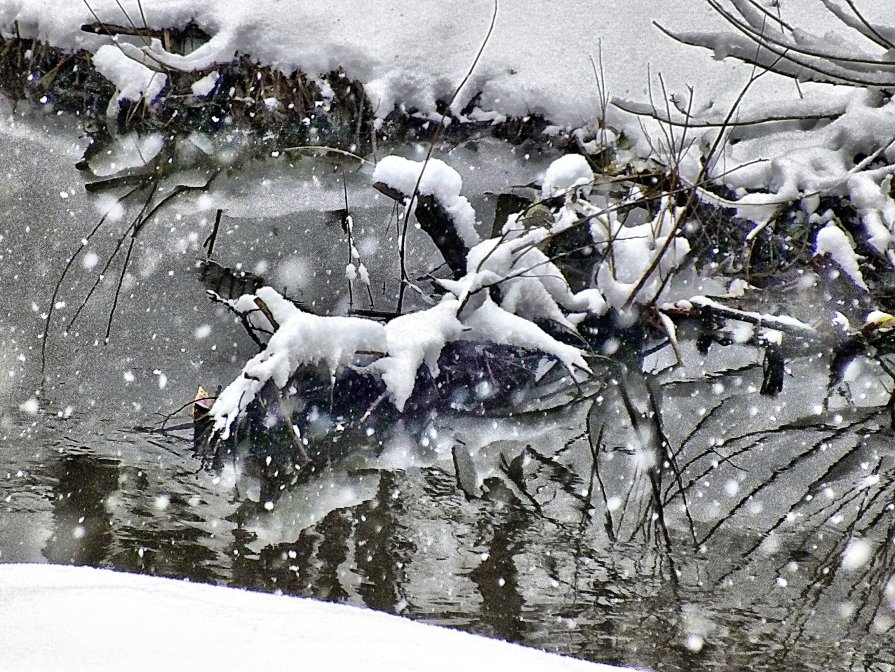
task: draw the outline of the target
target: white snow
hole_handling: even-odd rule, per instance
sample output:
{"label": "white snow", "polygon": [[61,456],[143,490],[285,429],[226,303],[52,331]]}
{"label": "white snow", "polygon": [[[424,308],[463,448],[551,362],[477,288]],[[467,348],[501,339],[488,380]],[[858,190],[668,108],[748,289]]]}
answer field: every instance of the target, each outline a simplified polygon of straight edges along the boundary
{"label": "white snow", "polygon": [[[386,331],[380,323],[360,318],[336,316],[322,317],[306,313],[285,300],[272,288],[266,287],[259,289],[257,295],[272,312],[279,327],[268,343],[266,349],[255,356],[245,365],[241,374],[221,392],[212,409],[215,420],[215,430],[221,433],[222,438],[228,438],[232,423],[256,396],[267,381],[272,380],[277,387],[282,389],[296,370],[303,366],[326,365],[333,376],[340,364],[348,363],[358,351],[387,352]],[[253,301],[255,296],[244,296],[242,301]]]}
{"label": "white snow", "polygon": [[[810,132],[801,131],[771,132],[751,140],[745,140],[725,149],[724,170],[732,172],[724,178],[731,186],[751,188],[767,187],[777,204],[815,192],[848,195],[865,220],[880,218],[888,230],[876,244],[882,250],[891,243],[891,227],[895,217],[895,204],[881,189],[881,183],[887,183],[893,169],[870,169],[863,163],[854,163],[858,154],[872,155],[879,150],[889,163],[895,159],[891,146],[893,138],[892,129],[895,118],[895,104],[882,102],[874,93],[856,90],[845,113],[829,124]],[[758,202],[761,195],[749,195],[740,199],[743,203]],[[744,165],[759,160],[765,163],[753,163],[751,170]]]}
{"label": "white snow", "polygon": [[[93,63],[98,72],[115,85],[117,90],[116,102],[127,100],[136,102],[142,100],[152,103],[164,88],[167,83],[167,76],[148,67],[135,58],[125,53],[121,46],[103,45],[93,55]],[[116,107],[111,112],[118,112]]]}
{"label": "white snow", "polygon": [[36,397],[31,397],[19,405],[19,410],[26,414],[33,415],[37,415],[39,408],[39,403]]}
{"label": "white snow", "polygon": [[680,307],[691,305],[712,307],[731,315],[738,314],[751,320],[763,327],[770,329],[786,329],[802,331],[806,333],[815,333],[816,329],[812,326],[795,318],[785,315],[775,315],[750,311],[736,310],[704,296],[692,296],[689,300],[676,303]]}
{"label": "white snow", "polygon": [[419,195],[432,195],[451,217],[458,234],[467,246],[471,247],[479,242],[480,238],[475,228],[475,212],[467,199],[459,194],[462,188],[462,178],[458,172],[439,159],[430,159],[426,162],[417,162],[397,156],[386,156],[377,163],[373,176],[374,182],[382,182],[409,197],[417,186]]}
{"label": "white snow", "polygon": [[[462,339],[480,340],[538,350],[553,356],[565,365],[574,380],[584,379],[591,371],[579,348],[559,342],[529,320],[506,311],[496,305],[482,293],[477,294],[459,316],[458,311],[470,295],[464,290],[429,309],[401,316],[384,325],[369,319],[337,316],[317,316],[302,311],[269,287],[263,287],[254,295],[245,295],[228,303],[238,312],[248,314],[253,324],[276,329],[263,350],[247,362],[239,376],[221,391],[211,410],[215,430],[223,440],[230,436],[232,425],[270,380],[280,389],[285,388],[291,375],[302,367],[324,364],[333,377],[340,365],[351,364],[358,353],[379,356],[368,368],[380,374],[396,408],[401,411],[413,392],[418,368],[425,363],[434,378],[439,375],[438,359],[447,341]],[[257,309],[259,300],[272,316],[277,325],[272,325]],[[451,283],[464,289],[468,284]]]}
{"label": "white snow", "polygon": [[[492,0],[471,0],[460,11],[451,3],[425,1],[397,4],[388,0],[346,0],[337,4],[320,0],[254,0],[169,0],[142,4],[142,13],[135,0],[98,0],[55,3],[49,12],[46,0],[17,0],[0,4],[0,29],[12,34],[14,21],[23,37],[38,37],[59,46],[94,52],[110,38],[80,31],[80,26],[96,22],[91,10],[105,23],[128,26],[122,7],[138,25],[144,16],[152,28],[183,26],[191,19],[212,36],[211,41],[185,56],[166,52],[157,40],[133,49],[151,54],[151,59],[173,68],[201,71],[232,60],[237,51],[288,72],[300,67],[313,78],[343,66],[350,76],[362,80],[378,115],[384,117],[399,103],[432,113],[436,99],[447,100],[465,75],[486,34],[494,6]],[[645,100],[648,66],[661,73],[671,89],[681,91],[688,82],[719,109],[734,96],[749,70],[730,61],[716,62],[709,53],[680,46],[658,33],[652,23],[725,28],[709,8],[691,0],[632,0],[618,9],[602,6],[585,11],[577,0],[555,0],[546,15],[543,3],[533,0],[500,3],[494,31],[477,68],[454,104],[457,114],[476,92],[482,91],[481,111],[515,115],[544,114],[556,124],[578,126],[595,120],[600,108],[591,59],[602,55],[609,93]],[[798,98],[799,92],[788,82],[766,78],[760,84],[780,97]]]}
{"label": "white snow", "polygon": [[83,567],[0,564],[0,620],[2,624],[2,665],[4,670],[90,672],[160,670],[217,670],[284,669],[451,672],[461,669],[483,669],[548,672],[554,671],[619,672],[620,668],[576,660],[355,607],[146,576]]}
{"label": "white snow", "polygon": [[[341,66],[363,83],[379,117],[387,116],[396,105],[419,108],[418,116],[436,119],[435,100],[447,100],[467,71],[484,38],[494,5],[488,0],[475,0],[458,12],[451,4],[426,1],[399,6],[385,0],[349,0],[335,5],[321,1],[168,0],[140,6],[133,0],[95,0],[90,3],[67,2],[49,12],[43,0],[0,2],[0,31],[43,39],[58,47],[90,50],[100,72],[118,86],[120,99],[153,101],[165,84],[164,67],[203,73],[243,53],[288,73],[301,67],[313,80]],[[558,131],[561,127],[594,129],[602,110],[593,59],[602,57],[603,93],[625,99],[624,108],[640,113],[665,115],[671,108],[663,98],[671,96],[679,109],[684,104],[688,85],[693,85],[692,120],[711,123],[723,121],[751,71],[727,56],[753,54],[754,48],[705,4],[679,0],[661,3],[633,0],[620,9],[583,10],[575,0],[559,0],[551,5],[550,20],[538,20],[544,8],[533,0],[520,0],[500,5],[493,33],[474,72],[453,105],[456,115],[475,93],[482,92],[471,119],[499,119],[507,115],[544,114]],[[732,117],[734,121],[827,114],[832,120],[805,131],[806,123],[748,124],[737,128],[737,144],[723,144],[708,172],[740,193],[731,204],[700,188],[701,196],[755,221],[758,235],[782,204],[824,193],[848,196],[858,210],[870,243],[884,253],[895,246],[895,200],[891,195],[895,106],[876,90],[803,83],[770,74],[756,80]],[[631,142],[630,156],[653,156],[667,165],[677,164],[683,178],[694,180],[701,174],[701,159],[717,134],[716,127],[682,132],[610,106],[600,133],[612,138],[621,130]],[[212,35],[209,42],[184,55],[166,52],[158,39],[112,42],[108,36],[80,32],[80,26],[97,20],[126,25],[129,17],[159,29],[182,26],[191,20]],[[848,27],[830,34],[815,30],[831,24],[830,3],[791,0],[778,8],[791,23],[810,28],[783,38],[843,54],[862,53]],[[443,191],[445,172],[434,169],[447,206],[456,206],[457,228],[470,247],[475,243],[474,216],[457,190]],[[545,194],[587,177],[581,161],[567,174],[546,177]],[[705,50],[678,45],[651,26],[653,21],[706,46]],[[877,70],[852,63],[866,79],[889,77],[890,65],[876,53]],[[213,72],[196,83],[196,96],[208,91]],[[821,65],[843,74],[848,61]],[[886,32],[886,14],[875,14],[879,29]],[[746,2],[735,4],[750,16],[755,13]]]}
{"label": "white snow", "polygon": [[[680,234],[683,223],[683,209],[675,206],[669,197],[663,197],[657,214],[651,221],[631,225],[618,219],[615,211],[594,218],[590,226],[591,237],[605,256],[597,271],[597,285],[610,305],[620,310],[627,302],[647,303],[656,299],[663,286],[665,278],[682,264],[690,250],[689,242]],[[639,290],[633,294],[645,276],[647,276]]]}
{"label": "white snow", "polygon": [[219,78],[219,74],[217,71],[213,71],[194,82],[191,86],[191,90],[194,95],[198,97],[204,97],[209,95],[213,90]]}
{"label": "white snow", "polygon": [[854,538],[849,543],[845,551],[842,556],[842,567],[847,570],[853,571],[861,568],[869,562],[873,555],[874,545],[865,539],[859,538]]}
{"label": "white snow", "polygon": [[590,192],[589,186],[594,181],[594,175],[587,161],[583,156],[576,154],[568,154],[553,162],[546,172],[542,186],[542,197],[547,198],[571,191],[575,187],[583,187],[581,191],[585,196]]}
{"label": "white snow", "polygon": [[860,288],[868,292],[868,288],[864,280],[852,242],[841,228],[831,221],[817,233],[815,247],[815,255],[828,255],[852,280]]}
{"label": "white snow", "polygon": [[530,320],[541,318],[555,322],[569,329],[575,329],[561,309],[580,311],[590,310],[602,315],[607,307],[592,291],[574,295],[560,270],[537,245],[545,240],[555,229],[536,228],[526,231],[517,227],[515,217],[510,217],[501,238],[489,239],[471,249],[467,259],[467,275],[458,282],[442,281],[459,299],[483,287],[499,284],[502,290],[501,307],[510,312]]}
{"label": "white snow", "polygon": [[385,324],[388,356],[376,361],[372,366],[379,372],[391,395],[396,408],[401,412],[413,391],[417,371],[424,362],[434,379],[439,375],[438,359],[446,342],[456,339],[464,331],[464,325],[456,318],[460,303],[453,297],[427,310],[400,316]]}
{"label": "white snow", "polygon": [[498,306],[488,297],[463,323],[472,329],[475,336],[500,344],[515,345],[550,353],[562,362],[576,379],[591,371],[578,348],[560,342],[548,335],[532,322],[504,310]]}

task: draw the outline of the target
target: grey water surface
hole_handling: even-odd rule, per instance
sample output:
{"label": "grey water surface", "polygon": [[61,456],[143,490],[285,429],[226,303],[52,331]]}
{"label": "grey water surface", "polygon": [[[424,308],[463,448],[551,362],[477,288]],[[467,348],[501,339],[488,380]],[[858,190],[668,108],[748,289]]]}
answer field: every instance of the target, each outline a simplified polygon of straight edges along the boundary
{"label": "grey water surface", "polygon": [[[0,149],[0,562],[75,563],[350,603],[589,659],[666,670],[890,670],[895,668],[895,451],[889,415],[875,406],[885,382],[871,366],[825,404],[826,354],[807,351],[791,359],[784,392],[776,398],[760,397],[761,355],[746,346],[712,349],[706,357],[682,340],[683,366],[644,375],[600,371],[602,382],[562,408],[504,418],[437,416],[400,420],[367,437],[330,437],[340,457],[313,474],[280,481],[266,470],[263,456],[242,455],[211,471],[193,453],[190,429],[162,431],[189,422],[188,405],[200,384],[209,390],[232,379],[255,348],[229,313],[208,300],[194,268],[218,207],[227,208],[215,255],[222,263],[264,273],[313,306],[345,310],[345,234],[325,214],[343,206],[343,174],[378,306],[394,301],[395,255],[391,206],[369,189],[369,174],[310,160],[293,165],[276,161],[235,170],[203,198],[192,196],[164,211],[140,234],[106,342],[104,337],[124,254],[120,253],[73,325],[67,327],[132,217],[130,210],[108,220],[75,260],[57,296],[41,372],[41,338],[55,285],[71,256],[114,201],[86,193],[75,165],[85,145],[74,122],[3,109]],[[468,193],[481,194],[534,180],[545,159],[507,146],[460,149],[446,160],[479,170],[467,184]],[[415,233],[413,267],[423,273],[435,255]],[[658,430],[666,436],[676,462],[647,449]],[[667,351],[647,362],[649,369],[669,364]],[[622,402],[621,389],[634,398],[635,418]]]}

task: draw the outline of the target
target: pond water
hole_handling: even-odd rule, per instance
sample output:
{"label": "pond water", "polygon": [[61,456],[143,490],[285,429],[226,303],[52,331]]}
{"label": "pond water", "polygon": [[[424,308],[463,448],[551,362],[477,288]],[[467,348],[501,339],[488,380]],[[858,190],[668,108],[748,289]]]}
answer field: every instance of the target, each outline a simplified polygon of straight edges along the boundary
{"label": "pond water", "polygon": [[[669,353],[661,352],[646,363],[662,372],[641,376],[607,367],[596,386],[560,409],[499,418],[436,415],[399,421],[370,436],[327,436],[339,458],[314,473],[286,479],[270,473],[263,456],[244,453],[211,471],[193,454],[186,410],[198,387],[228,383],[255,348],[230,315],[207,300],[194,268],[218,207],[227,208],[216,253],[223,263],[267,273],[312,305],[344,308],[346,248],[339,226],[319,222],[349,199],[379,307],[393,302],[396,265],[390,206],[373,195],[368,176],[320,161],[268,162],[235,170],[212,194],[175,203],[142,232],[106,344],[103,340],[122,257],[65,334],[64,330],[129,221],[127,213],[101,229],[73,265],[57,297],[42,384],[40,335],[53,290],[69,258],[111,202],[86,193],[75,165],[86,145],[71,122],[4,110],[0,140],[0,287],[0,562],[75,563],[346,602],[594,660],[668,670],[761,670],[892,669],[895,664],[895,451],[888,412],[877,407],[888,383],[871,368],[825,404],[826,354],[806,351],[791,357],[784,393],[774,398],[759,396],[762,356],[746,346],[715,347],[705,356],[682,338],[683,367],[667,368]],[[466,169],[468,193],[483,194],[532,180],[548,157],[486,144],[459,149],[452,158]],[[675,468],[651,468],[666,459],[642,449],[659,432],[675,454]],[[415,271],[425,271],[433,255],[420,235],[413,238]],[[473,203],[487,213],[487,198]]]}

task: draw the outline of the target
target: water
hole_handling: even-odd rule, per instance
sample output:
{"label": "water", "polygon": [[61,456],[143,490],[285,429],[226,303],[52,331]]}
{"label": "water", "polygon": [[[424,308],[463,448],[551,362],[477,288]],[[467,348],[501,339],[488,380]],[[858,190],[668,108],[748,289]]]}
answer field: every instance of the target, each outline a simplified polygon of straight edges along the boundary
{"label": "water", "polygon": [[[498,419],[443,416],[402,421],[370,437],[335,437],[333,464],[296,480],[271,473],[262,456],[242,454],[213,473],[192,452],[189,430],[158,431],[166,414],[172,427],[189,419],[179,407],[193,397],[197,386],[229,382],[254,347],[226,311],[208,302],[192,268],[214,216],[193,198],[147,228],[135,250],[135,275],[125,280],[108,345],[102,343],[115,283],[103,283],[67,336],[60,326],[76,309],[98,271],[77,264],[63,287],[47,350],[46,384],[40,385],[40,319],[67,258],[97,220],[97,199],[85,196],[74,164],[83,145],[68,123],[26,116],[4,130],[0,279],[4,293],[0,330],[0,561],[77,563],[351,603],[586,658],[661,669],[891,669],[895,662],[891,641],[895,619],[895,457],[888,413],[877,409],[882,381],[873,369],[824,407],[825,359],[809,351],[792,360],[782,396],[760,397],[761,357],[747,347],[716,348],[705,357],[683,341],[684,366],[649,379],[605,369],[602,384],[562,410]],[[340,208],[342,171],[302,166],[292,171],[280,165],[237,173],[217,197],[229,208],[218,253],[228,263],[261,264],[294,284],[304,300],[335,305],[347,300],[339,276],[345,262],[338,229],[319,230],[319,211]],[[383,305],[394,290],[380,285],[395,269],[388,247],[388,206],[365,194],[365,176],[349,174],[350,193]],[[502,166],[476,178],[474,192],[527,181],[538,170],[504,148],[462,153],[462,160]],[[660,429],[676,453],[677,470],[649,468],[665,458],[646,448]],[[654,402],[661,410],[661,428],[623,407],[622,386],[644,414]],[[124,224],[116,224],[90,245],[104,262]],[[420,269],[431,251],[418,239]]]}

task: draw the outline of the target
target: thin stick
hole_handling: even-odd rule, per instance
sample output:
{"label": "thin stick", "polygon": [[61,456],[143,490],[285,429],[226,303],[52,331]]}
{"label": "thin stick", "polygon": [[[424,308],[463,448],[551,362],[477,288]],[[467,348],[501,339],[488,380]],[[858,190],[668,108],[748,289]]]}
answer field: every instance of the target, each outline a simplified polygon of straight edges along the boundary
{"label": "thin stick", "polygon": [[113,296],[113,302],[108,316],[104,342],[108,343],[114,315],[116,310],[120,294],[124,279],[132,253],[136,238],[135,235],[132,234],[119,277],[115,292]]}
{"label": "thin stick", "polygon": [[419,186],[438,139],[443,130],[446,117],[457,97],[473,73],[489,41],[495,26],[498,13],[498,0],[494,0],[494,5],[490,24],[485,37],[471,65],[463,79],[454,91],[448,102],[430,141],[422,169],[416,181],[414,188],[407,201],[399,241],[399,255],[401,278],[396,312],[401,315],[406,287],[410,282],[406,267],[406,240],[411,210],[419,191]]}
{"label": "thin stick", "polygon": [[142,207],[140,212],[119,238],[114,249],[87,295],[66,327],[66,331],[70,330],[77,320],[83,309],[89,301],[98,285],[102,280],[106,272],[113,261],[128,235],[133,230],[142,214],[148,208],[152,198],[158,186],[159,185],[153,184],[149,197]]}
{"label": "thin stick", "polygon": [[61,275],[55,285],[41,338],[41,373],[43,377],[45,372],[46,354],[46,346],[52,317],[59,291],[64,280],[73,263],[78,256],[86,247],[105,221],[108,213],[103,215],[86,238],[82,239],[81,244],[75,252],[69,257]]}
{"label": "thin stick", "polygon": [[203,247],[207,249],[207,259],[212,257],[215,244],[219,230],[220,223],[222,218],[223,209],[219,208],[217,211],[212,231],[203,243]]}

